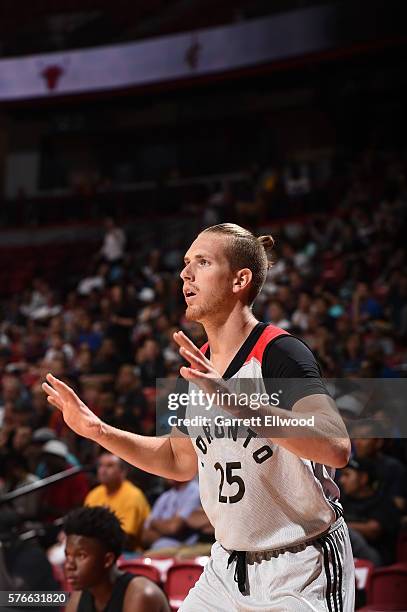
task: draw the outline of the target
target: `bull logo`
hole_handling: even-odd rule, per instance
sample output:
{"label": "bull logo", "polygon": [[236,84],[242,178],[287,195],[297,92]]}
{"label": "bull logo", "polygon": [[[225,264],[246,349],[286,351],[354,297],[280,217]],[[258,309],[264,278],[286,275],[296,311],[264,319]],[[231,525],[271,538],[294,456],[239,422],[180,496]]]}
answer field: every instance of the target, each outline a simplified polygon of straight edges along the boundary
{"label": "bull logo", "polygon": [[66,73],[66,69],[68,65],[68,60],[64,60],[61,65],[56,63],[45,65],[40,65],[40,75],[44,80],[47,86],[48,91],[52,92],[56,90],[59,82],[62,76]]}

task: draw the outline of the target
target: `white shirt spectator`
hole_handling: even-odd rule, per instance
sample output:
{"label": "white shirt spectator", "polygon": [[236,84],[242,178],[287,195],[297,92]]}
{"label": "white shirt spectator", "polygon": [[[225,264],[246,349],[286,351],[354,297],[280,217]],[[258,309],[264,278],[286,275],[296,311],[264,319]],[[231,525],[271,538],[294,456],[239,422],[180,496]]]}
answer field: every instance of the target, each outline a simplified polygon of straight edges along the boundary
{"label": "white shirt spectator", "polygon": [[109,262],[113,262],[122,258],[124,254],[124,251],[126,243],[126,237],[123,230],[117,227],[112,227],[106,232],[102,248],[101,253],[105,259]]}

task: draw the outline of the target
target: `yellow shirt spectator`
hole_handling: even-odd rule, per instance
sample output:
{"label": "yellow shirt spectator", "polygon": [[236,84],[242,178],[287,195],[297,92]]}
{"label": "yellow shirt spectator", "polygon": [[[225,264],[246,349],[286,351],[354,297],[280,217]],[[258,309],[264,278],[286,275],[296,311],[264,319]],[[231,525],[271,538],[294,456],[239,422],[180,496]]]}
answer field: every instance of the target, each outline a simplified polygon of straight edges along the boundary
{"label": "yellow shirt spectator", "polygon": [[87,506],[105,506],[115,513],[122,525],[123,529],[127,535],[126,550],[133,550],[140,546],[140,536],[143,525],[151,510],[147,500],[143,492],[129,481],[125,479],[126,470],[125,463],[115,456],[109,453],[103,453],[100,457],[98,467],[98,479],[101,484],[89,492],[83,503]]}

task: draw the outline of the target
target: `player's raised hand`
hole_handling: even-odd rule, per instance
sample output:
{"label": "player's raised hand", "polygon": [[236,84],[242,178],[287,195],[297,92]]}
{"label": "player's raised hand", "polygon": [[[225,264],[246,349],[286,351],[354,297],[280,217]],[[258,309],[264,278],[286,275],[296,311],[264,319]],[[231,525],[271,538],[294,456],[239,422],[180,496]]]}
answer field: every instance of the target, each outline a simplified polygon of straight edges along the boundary
{"label": "player's raised hand", "polygon": [[49,403],[57,408],[62,412],[65,423],[77,434],[91,439],[96,441],[101,431],[102,422],[84,403],[69,386],[49,373],[46,377],[47,381],[42,384],[42,388],[47,395],[47,399]]}
{"label": "player's raised hand", "polygon": [[179,351],[181,356],[190,362],[190,367],[182,366],[179,373],[187,380],[196,384],[205,391],[212,392],[219,389],[219,383],[222,379],[221,375],[214,367],[210,360],[206,358],[196,345],[181,331],[174,333],[173,337],[175,341],[180,347]]}

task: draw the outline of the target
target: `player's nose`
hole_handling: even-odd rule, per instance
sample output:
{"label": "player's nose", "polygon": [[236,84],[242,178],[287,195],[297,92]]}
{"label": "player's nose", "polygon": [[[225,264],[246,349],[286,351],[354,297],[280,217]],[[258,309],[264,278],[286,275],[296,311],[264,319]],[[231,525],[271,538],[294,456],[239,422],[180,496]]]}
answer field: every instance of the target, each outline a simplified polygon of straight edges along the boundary
{"label": "player's nose", "polygon": [[185,267],[181,270],[180,275],[181,279],[185,281],[186,280],[192,280],[193,278],[193,271],[190,263],[189,263],[184,266]]}

